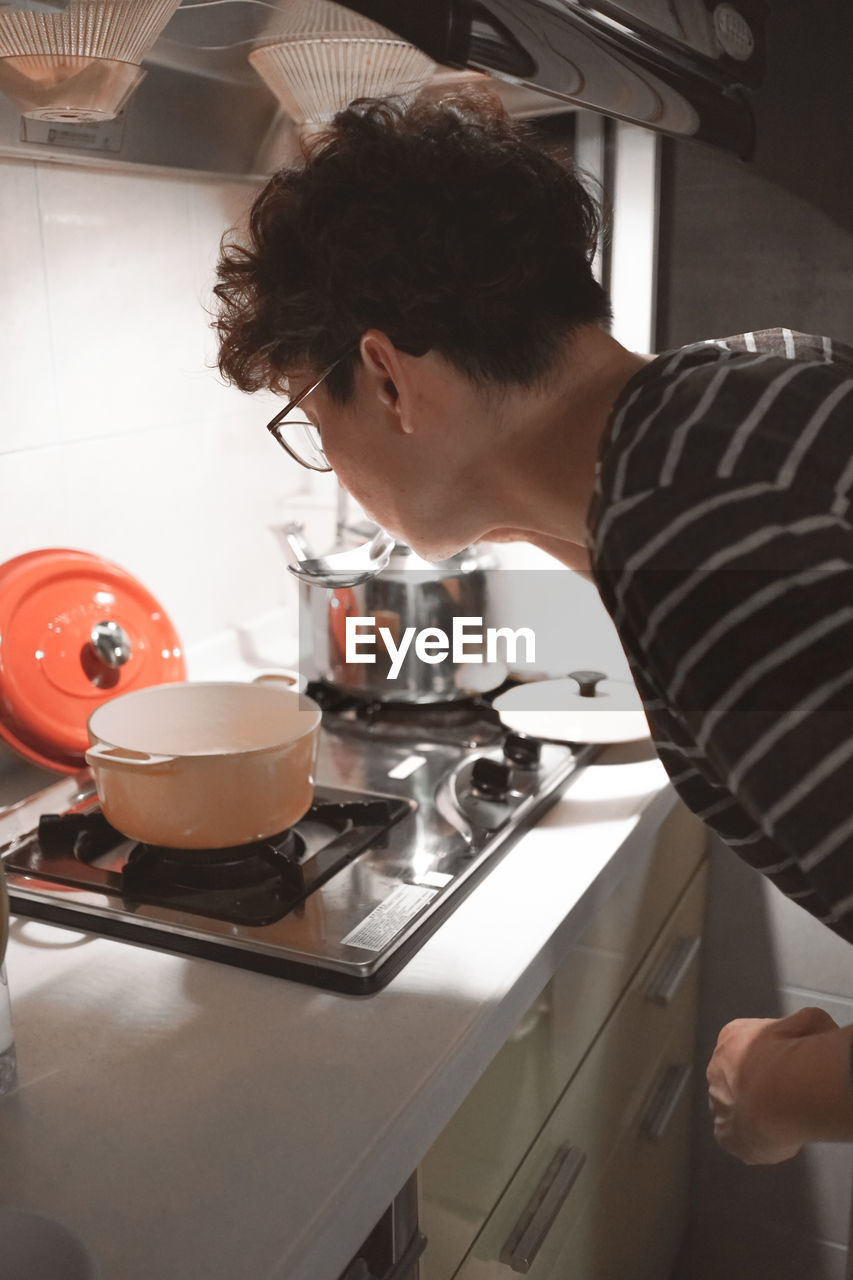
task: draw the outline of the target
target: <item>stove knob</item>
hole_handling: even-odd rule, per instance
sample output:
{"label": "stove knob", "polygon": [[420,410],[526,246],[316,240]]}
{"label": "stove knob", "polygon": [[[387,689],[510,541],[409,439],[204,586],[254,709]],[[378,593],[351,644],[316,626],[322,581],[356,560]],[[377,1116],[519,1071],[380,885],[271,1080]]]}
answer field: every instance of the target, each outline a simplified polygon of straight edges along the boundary
{"label": "stove knob", "polygon": [[542,745],[540,741],[519,733],[508,733],[504,741],[503,748],[505,758],[518,768],[525,769],[534,769],[538,766],[541,756]]}
{"label": "stove knob", "polygon": [[492,760],[486,757],[481,757],[474,762],[471,773],[471,784],[473,792],[477,795],[490,799],[501,799],[505,797],[509,789],[510,779],[510,768],[506,763]]}

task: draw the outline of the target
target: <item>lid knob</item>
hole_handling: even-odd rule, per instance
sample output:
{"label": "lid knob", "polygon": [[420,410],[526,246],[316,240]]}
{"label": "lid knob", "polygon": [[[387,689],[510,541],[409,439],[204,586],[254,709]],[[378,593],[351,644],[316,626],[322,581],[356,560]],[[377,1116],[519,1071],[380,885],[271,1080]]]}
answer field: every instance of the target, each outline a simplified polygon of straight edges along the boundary
{"label": "lid knob", "polygon": [[580,696],[587,697],[594,697],[596,694],[596,685],[601,681],[607,678],[605,674],[599,671],[589,670],[580,670],[569,673],[569,678],[578,682]]}
{"label": "lid knob", "polygon": [[112,669],[123,666],[131,658],[131,645],[127,634],[119,624],[111,619],[98,622],[92,628],[90,634],[90,644],[98,658],[103,664]]}

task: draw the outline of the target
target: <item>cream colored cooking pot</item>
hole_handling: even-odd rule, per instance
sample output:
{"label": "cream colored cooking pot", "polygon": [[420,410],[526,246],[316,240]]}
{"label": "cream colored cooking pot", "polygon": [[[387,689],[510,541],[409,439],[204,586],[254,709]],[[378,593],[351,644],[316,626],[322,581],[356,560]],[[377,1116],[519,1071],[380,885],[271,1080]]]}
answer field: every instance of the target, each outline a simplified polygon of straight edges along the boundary
{"label": "cream colored cooking pot", "polygon": [[86,753],[106,819],[123,835],[147,843],[186,849],[218,849],[268,837],[292,825],[307,812],[313,800],[313,775],[318,749],[321,713],[316,703],[284,684],[266,681],[262,684],[219,682],[157,685],[119,696],[99,706],[87,720],[91,746]]}

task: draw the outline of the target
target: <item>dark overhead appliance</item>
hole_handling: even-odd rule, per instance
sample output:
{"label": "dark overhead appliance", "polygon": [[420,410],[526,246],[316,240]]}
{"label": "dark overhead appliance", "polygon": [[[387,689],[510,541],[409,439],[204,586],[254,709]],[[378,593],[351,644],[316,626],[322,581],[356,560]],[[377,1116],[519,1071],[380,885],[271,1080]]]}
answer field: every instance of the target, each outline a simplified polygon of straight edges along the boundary
{"label": "dark overhead appliance", "polygon": [[443,65],[476,69],[549,95],[559,102],[587,108],[667,134],[700,139],[748,157],[753,145],[753,124],[748,95],[761,83],[765,64],[765,0],[736,0],[732,3],[709,0],[429,0],[347,0],[347,6],[396,31]]}
{"label": "dark overhead appliance", "polygon": [[[765,58],[766,0],[457,0],[345,0],[340,12],[378,22],[429,56],[445,79],[471,72],[488,73],[511,114],[534,117],[558,116],[583,107],[667,135],[699,139],[749,158],[754,141],[750,94],[761,83]],[[135,70],[136,86],[117,117],[85,120],[78,104],[61,117],[37,118],[12,93],[22,59],[7,58],[6,91],[0,93],[0,154],[69,160],[98,165],[144,164],[240,175],[262,176],[297,154],[293,124],[250,60],[254,50],[297,11],[320,26],[329,18],[321,0],[182,0]],[[16,0],[15,7],[60,24],[64,13],[91,0]],[[132,0],[110,0],[133,14]],[[168,0],[146,0],[156,5],[169,7]]]}

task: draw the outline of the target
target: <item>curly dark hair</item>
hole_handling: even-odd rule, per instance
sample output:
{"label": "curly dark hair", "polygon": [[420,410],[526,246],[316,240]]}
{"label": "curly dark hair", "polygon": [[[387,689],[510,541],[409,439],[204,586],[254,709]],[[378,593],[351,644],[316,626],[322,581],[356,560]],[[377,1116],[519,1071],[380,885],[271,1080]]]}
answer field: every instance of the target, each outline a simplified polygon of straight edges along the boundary
{"label": "curly dark hair", "polygon": [[338,114],[330,126],[305,146],[304,166],[280,169],[266,184],[251,208],[247,242],[232,230],[223,239],[216,287],[220,370],[227,381],[248,392],[264,388],[285,392],[289,369],[322,370],[353,345],[354,353],[328,381],[329,394],[342,402],[351,395],[356,341],[369,327],[384,331],[399,349],[419,356],[433,349],[470,377],[499,384],[530,384],[548,369],[562,339],[579,325],[610,320],[610,303],[590,270],[600,223],[596,203],[572,171],[571,163],[544,150],[527,126],[511,120],[495,97],[463,91],[438,103],[421,99],[407,106],[396,100],[363,101]]}

